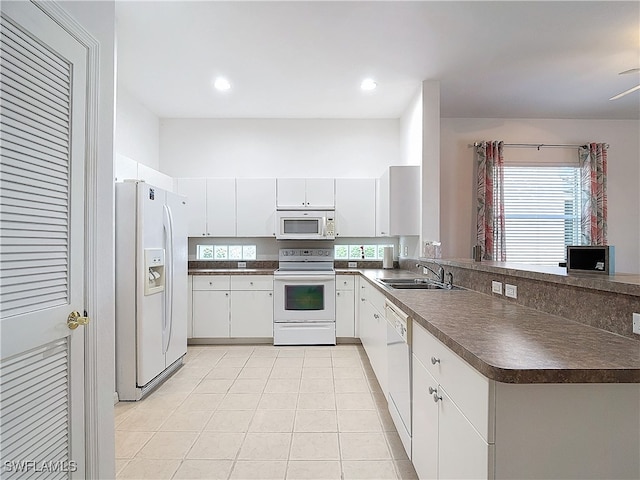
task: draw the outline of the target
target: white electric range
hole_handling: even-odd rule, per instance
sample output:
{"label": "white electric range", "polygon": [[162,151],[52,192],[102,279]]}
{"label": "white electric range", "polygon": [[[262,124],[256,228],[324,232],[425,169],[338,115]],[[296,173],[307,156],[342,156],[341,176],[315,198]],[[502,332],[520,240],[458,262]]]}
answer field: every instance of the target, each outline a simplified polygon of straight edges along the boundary
{"label": "white electric range", "polygon": [[326,248],[301,249],[297,248],[284,248],[279,250],[279,267],[274,274],[274,345],[336,345],[335,310],[335,273],[333,259],[333,249]]}

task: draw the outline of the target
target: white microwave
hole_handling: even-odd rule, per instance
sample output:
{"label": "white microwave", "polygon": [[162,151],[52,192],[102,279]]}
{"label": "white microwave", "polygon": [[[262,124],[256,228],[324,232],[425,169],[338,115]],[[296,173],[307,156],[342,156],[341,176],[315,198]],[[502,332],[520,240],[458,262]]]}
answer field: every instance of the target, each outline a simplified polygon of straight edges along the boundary
{"label": "white microwave", "polygon": [[277,210],[277,216],[276,239],[283,240],[333,240],[335,237],[335,212],[332,210],[311,211],[301,210]]}

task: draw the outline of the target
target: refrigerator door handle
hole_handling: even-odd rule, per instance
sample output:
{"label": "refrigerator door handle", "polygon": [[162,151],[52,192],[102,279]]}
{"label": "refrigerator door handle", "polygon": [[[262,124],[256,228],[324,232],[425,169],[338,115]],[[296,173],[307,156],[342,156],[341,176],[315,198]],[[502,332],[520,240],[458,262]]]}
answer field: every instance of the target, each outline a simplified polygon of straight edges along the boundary
{"label": "refrigerator door handle", "polygon": [[165,248],[166,252],[165,267],[165,300],[163,334],[165,341],[163,347],[163,354],[168,351],[172,333],[173,313],[173,281],[174,267],[173,263],[174,259],[173,238],[173,219],[171,210],[166,203],[163,207],[163,224],[165,232]]}

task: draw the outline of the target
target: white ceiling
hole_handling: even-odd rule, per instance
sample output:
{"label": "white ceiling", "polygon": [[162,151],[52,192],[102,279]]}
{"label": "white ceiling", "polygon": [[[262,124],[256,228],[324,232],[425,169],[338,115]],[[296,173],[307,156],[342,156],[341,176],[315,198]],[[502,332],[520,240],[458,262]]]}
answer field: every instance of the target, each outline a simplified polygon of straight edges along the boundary
{"label": "white ceiling", "polygon": [[[119,83],[159,117],[264,118],[399,118],[424,79],[441,82],[441,115],[445,117],[559,118],[640,119],[640,90],[613,102],[608,98],[640,83],[640,74],[617,75],[622,71],[640,66],[640,1],[533,2],[333,1],[246,2],[242,1],[155,1],[133,2],[117,0],[118,70]],[[212,80],[221,74],[232,82],[232,89],[222,95],[211,87]],[[358,86],[364,77],[374,77],[379,87],[372,93],[363,93]]]}

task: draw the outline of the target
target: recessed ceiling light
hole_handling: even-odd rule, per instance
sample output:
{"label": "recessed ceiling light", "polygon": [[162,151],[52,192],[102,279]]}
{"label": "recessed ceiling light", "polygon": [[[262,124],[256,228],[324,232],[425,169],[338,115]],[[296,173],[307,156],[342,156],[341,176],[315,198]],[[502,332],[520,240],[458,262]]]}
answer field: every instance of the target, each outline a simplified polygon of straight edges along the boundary
{"label": "recessed ceiling light", "polygon": [[367,78],[362,81],[361,85],[361,89],[364,91],[373,91],[377,87],[377,83],[372,79],[371,78]]}
{"label": "recessed ceiling light", "polygon": [[227,79],[222,77],[218,77],[214,82],[214,86],[217,90],[222,91],[226,91],[230,89],[231,88],[231,84],[230,83]]}

